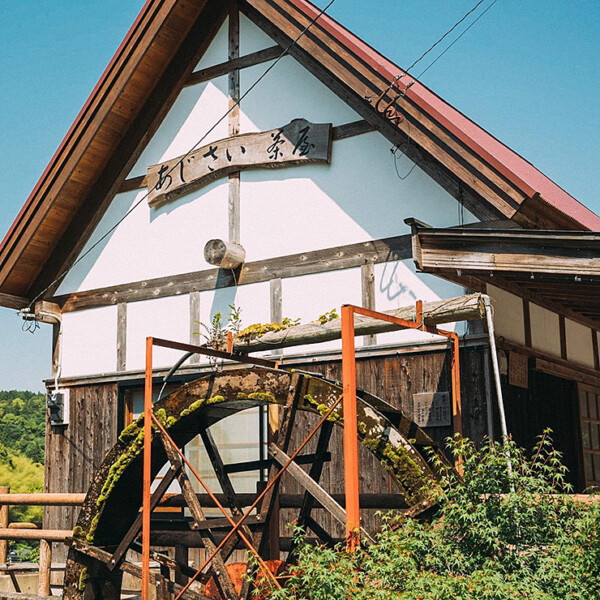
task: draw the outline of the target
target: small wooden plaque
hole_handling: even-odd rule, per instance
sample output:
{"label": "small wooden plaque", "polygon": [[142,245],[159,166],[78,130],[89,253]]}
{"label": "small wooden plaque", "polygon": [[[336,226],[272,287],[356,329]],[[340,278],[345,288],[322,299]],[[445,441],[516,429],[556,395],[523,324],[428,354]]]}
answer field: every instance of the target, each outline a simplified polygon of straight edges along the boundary
{"label": "small wooden plaque", "polygon": [[509,384],[515,386],[516,386],[528,389],[528,356],[512,351],[509,354]]}
{"label": "small wooden plaque", "polygon": [[451,418],[450,397],[449,392],[438,392],[434,393],[423,393],[413,394],[413,421],[420,427],[448,426],[451,425]]}

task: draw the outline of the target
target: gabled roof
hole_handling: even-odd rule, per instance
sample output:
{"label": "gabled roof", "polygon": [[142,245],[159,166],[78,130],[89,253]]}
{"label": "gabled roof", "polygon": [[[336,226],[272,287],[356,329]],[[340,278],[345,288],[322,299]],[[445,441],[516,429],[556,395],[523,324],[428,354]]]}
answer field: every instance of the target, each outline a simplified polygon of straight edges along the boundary
{"label": "gabled roof", "polygon": [[[33,298],[74,260],[177,96],[226,16],[227,4],[221,0],[148,0],[13,224],[0,245],[0,305],[18,306]],[[405,119],[398,127],[376,109],[376,98],[384,91],[389,102],[399,96],[388,84],[402,71],[331,18],[323,15],[289,52],[394,143],[403,144],[403,150],[450,192],[463,195],[465,206],[482,219],[512,218],[528,227],[600,230],[600,219],[534,167],[417,81],[396,102]],[[286,48],[320,11],[307,0],[240,0],[240,9]],[[413,79],[403,77],[401,88]]]}

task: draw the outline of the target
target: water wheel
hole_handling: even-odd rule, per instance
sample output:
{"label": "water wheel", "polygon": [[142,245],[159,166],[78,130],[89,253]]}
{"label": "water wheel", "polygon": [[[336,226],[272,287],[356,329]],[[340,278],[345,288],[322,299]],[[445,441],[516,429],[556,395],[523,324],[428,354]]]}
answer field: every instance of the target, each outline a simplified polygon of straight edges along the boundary
{"label": "water wheel", "polygon": [[[182,448],[200,433],[222,491],[218,496],[235,521],[252,501],[249,494],[236,494],[209,428],[223,419],[252,407],[274,405],[281,406],[279,432],[271,439],[269,478],[273,478],[295,448],[290,445],[296,416],[311,414],[315,423],[342,394],[340,384],[307,374],[263,368],[241,368],[211,374],[179,388],[154,406],[154,412],[177,447]],[[94,477],[75,527],[65,573],[64,597],[70,600],[120,599],[123,572],[141,577],[140,566],[126,559],[127,549],[140,549],[142,489],[143,423],[140,418],[123,431]],[[363,447],[373,454],[394,483],[399,504],[418,511],[430,500],[432,487],[439,478],[434,457],[446,461],[427,435],[399,411],[372,395],[359,392],[357,402],[359,437]],[[203,512],[212,504],[207,495],[194,493],[174,446],[156,428],[152,442],[152,474],[155,478],[163,466],[170,461],[171,467],[153,492],[151,505],[156,506],[172,482],[177,478],[183,494],[168,501],[184,503],[190,510],[193,519],[181,522],[177,531],[153,533],[152,545],[158,547],[185,545],[193,538],[209,552],[231,528],[224,518],[209,520]],[[344,521],[344,510],[337,498],[318,484],[324,464],[332,454],[342,453],[341,447],[329,448],[332,431],[344,421],[340,403],[316,434],[312,454],[299,457],[286,472],[304,491],[297,505],[296,521],[323,544],[333,544],[337,539],[315,516],[315,507],[332,515],[330,522]],[[183,593],[186,598],[251,598],[252,582],[241,576],[248,571],[245,565],[223,566],[241,540],[234,534],[199,579],[201,585],[191,587]],[[278,547],[279,523],[277,486],[273,486],[241,530],[266,559],[273,559],[273,543]],[[181,591],[182,583],[196,571],[163,553],[153,551],[152,559],[160,564],[160,573],[152,571],[151,583],[164,598]],[[294,547],[287,547],[267,565],[278,575],[294,558]],[[298,463],[310,465],[307,472]],[[364,531],[366,540],[372,532]],[[424,450],[433,446],[433,453]]]}

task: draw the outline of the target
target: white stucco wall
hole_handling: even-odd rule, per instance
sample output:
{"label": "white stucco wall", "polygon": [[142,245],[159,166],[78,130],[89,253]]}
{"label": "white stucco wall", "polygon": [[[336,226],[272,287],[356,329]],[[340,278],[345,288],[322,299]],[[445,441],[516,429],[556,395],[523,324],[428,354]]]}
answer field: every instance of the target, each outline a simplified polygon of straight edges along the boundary
{"label": "white stucco wall", "polygon": [[579,323],[573,321],[569,319],[565,319],[565,330],[567,345],[567,359],[576,363],[592,368],[594,367],[594,360],[592,340],[592,331],[587,327]]}
{"label": "white stucco wall", "polygon": [[532,346],[535,349],[555,356],[560,357],[561,353],[560,335],[559,316],[552,312],[533,303],[530,303],[530,315]]}
{"label": "white stucco wall", "polygon": [[494,325],[496,335],[505,337],[508,340],[525,346],[525,336],[523,306],[523,300],[517,296],[491,285],[487,285],[487,291],[492,301]]}

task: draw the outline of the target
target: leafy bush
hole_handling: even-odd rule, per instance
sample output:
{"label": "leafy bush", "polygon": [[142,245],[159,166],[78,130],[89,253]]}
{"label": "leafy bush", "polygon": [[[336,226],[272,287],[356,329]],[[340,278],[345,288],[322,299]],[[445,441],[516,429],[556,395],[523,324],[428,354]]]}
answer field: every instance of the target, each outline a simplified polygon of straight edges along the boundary
{"label": "leafy bush", "polygon": [[506,448],[498,444],[488,444],[479,451],[471,441],[457,436],[450,441],[450,448],[456,459],[462,461],[464,473],[461,479],[453,471],[445,470],[445,486],[439,497],[440,509],[429,521],[388,514],[374,544],[349,555],[341,546],[335,549],[301,544],[296,567],[290,570],[287,587],[270,595],[270,599],[343,600],[451,600],[472,599],[501,600],[526,599],[531,600],[600,599],[600,502],[587,505],[575,502],[564,494],[571,491],[563,479],[566,471],[546,432],[530,454],[510,442]]}

